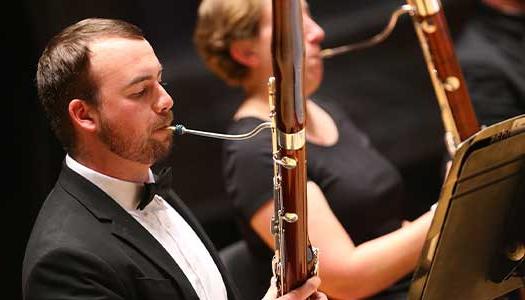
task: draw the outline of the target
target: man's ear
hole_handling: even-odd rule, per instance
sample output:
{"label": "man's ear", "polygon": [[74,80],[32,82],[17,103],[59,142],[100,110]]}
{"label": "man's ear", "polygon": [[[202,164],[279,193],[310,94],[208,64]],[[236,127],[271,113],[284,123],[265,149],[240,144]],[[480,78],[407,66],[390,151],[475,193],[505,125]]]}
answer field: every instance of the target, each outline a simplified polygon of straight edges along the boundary
{"label": "man's ear", "polygon": [[233,41],[230,47],[230,54],[233,59],[239,63],[247,67],[252,67],[258,64],[260,60],[259,59],[258,53],[255,48],[255,44],[253,40],[249,39],[245,39],[243,40],[239,40]]}
{"label": "man's ear", "polygon": [[74,99],[70,101],[68,108],[68,112],[74,126],[86,130],[91,131],[95,131],[97,126],[98,111],[91,105],[84,100],[80,99]]}

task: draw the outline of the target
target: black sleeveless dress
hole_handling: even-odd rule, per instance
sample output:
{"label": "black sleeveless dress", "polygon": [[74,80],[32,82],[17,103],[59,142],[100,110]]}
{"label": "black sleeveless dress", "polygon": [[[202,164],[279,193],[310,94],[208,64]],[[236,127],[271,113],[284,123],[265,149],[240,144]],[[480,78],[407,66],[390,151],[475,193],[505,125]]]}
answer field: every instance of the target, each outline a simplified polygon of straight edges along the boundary
{"label": "black sleeveless dress", "polygon": [[[394,166],[373,147],[366,135],[357,128],[339,108],[332,103],[317,103],[332,116],[339,131],[339,138],[336,144],[329,146],[321,146],[306,142],[307,178],[316,183],[322,190],[334,213],[356,245],[381,236],[400,228],[402,217],[403,184],[401,176]],[[227,141],[224,145],[223,169],[227,192],[234,205],[241,230],[252,252],[269,260],[273,253],[251,228],[249,222],[254,213],[267,201],[273,198],[273,170],[271,134],[268,130],[247,141]],[[230,134],[238,134],[248,132],[263,121],[253,117],[247,117],[233,123],[228,130]]]}

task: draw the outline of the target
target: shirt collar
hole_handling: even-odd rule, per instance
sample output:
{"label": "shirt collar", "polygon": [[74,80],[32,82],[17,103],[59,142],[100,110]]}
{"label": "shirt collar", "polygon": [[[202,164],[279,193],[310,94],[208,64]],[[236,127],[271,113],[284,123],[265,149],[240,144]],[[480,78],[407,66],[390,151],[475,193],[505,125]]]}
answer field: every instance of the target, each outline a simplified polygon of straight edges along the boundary
{"label": "shirt collar", "polygon": [[[96,171],[85,166],[75,160],[67,153],[65,160],[67,166],[94,184],[117,202],[121,206],[128,211],[136,210],[144,185],[143,183],[127,181],[111,177]],[[149,177],[148,182],[154,182],[154,178],[151,169],[149,169]]]}

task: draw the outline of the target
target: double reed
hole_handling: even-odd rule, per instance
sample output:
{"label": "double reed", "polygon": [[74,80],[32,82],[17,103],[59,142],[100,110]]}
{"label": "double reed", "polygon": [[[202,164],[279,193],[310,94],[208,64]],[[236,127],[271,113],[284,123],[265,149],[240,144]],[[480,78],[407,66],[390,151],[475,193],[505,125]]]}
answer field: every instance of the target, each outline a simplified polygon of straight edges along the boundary
{"label": "double reed", "polygon": [[273,15],[272,56],[274,77],[269,79],[269,96],[272,124],[272,140],[274,167],[274,188],[275,212],[271,222],[275,243],[275,255],[273,261],[273,270],[280,296],[301,285],[310,277],[317,272],[317,250],[312,247],[308,239],[307,226],[306,184],[307,180],[305,138],[305,123],[306,115],[305,100],[303,88],[304,73],[304,49],[301,0],[273,0]]}
{"label": "double reed", "polygon": [[459,144],[481,129],[472,106],[466,83],[456,56],[443,9],[439,0],[406,0],[413,9],[412,17],[415,28],[423,53],[441,111],[449,150],[452,154]]}

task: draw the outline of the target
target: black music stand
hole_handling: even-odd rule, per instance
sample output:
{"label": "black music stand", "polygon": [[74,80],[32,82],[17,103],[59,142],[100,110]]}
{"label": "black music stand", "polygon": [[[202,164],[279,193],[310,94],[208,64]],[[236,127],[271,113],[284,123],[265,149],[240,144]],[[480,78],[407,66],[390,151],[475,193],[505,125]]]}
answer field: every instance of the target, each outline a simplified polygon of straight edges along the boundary
{"label": "black music stand", "polygon": [[447,299],[475,300],[494,299],[525,286],[524,264],[525,247],[525,114],[491,126],[482,130],[464,142],[457,150],[451,168],[443,186],[437,208],[416,270],[413,277],[409,293],[409,300],[443,300]]}

